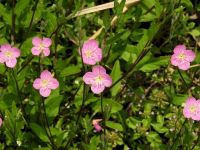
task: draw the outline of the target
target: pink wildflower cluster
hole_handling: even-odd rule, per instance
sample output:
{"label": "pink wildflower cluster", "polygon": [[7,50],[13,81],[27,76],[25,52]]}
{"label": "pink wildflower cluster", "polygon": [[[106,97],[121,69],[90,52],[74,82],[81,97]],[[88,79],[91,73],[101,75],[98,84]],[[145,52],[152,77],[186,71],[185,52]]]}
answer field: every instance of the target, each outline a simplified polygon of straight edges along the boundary
{"label": "pink wildflower cluster", "polygon": [[[54,78],[52,74],[47,70],[45,70],[40,74],[40,78],[35,79],[33,85],[33,87],[38,90],[39,90],[40,95],[44,97],[48,97],[50,94],[52,89],[54,89],[58,88],[59,84],[58,80]],[[31,50],[32,54],[38,56],[49,56],[50,54],[50,47],[52,43],[52,40],[49,38],[44,38],[46,37],[41,38],[37,37],[34,37],[32,40],[32,44],[34,45]]]}
{"label": "pink wildflower cluster", "polygon": [[193,97],[189,97],[186,102],[185,105],[184,110],[183,108],[183,113],[186,118],[191,118],[191,119],[199,121],[200,119],[200,99],[198,100],[197,100]]}
{"label": "pink wildflower cluster", "polygon": [[92,122],[93,125],[96,131],[96,132],[100,132],[102,129],[102,128],[99,124],[100,121],[102,121],[102,119],[94,119]]}
{"label": "pink wildflower cluster", "polygon": [[185,46],[186,45],[177,45],[174,49],[173,51],[174,53],[171,58],[171,64],[178,67],[179,69],[184,70],[188,70],[190,67],[190,62],[194,61],[195,57],[195,53],[191,50],[187,50]]}
{"label": "pink wildflower cluster", "polygon": [[12,68],[14,68],[16,66],[17,60],[17,59],[20,55],[20,50],[18,48],[14,47],[13,47],[9,44],[3,44],[5,45],[1,45],[0,50],[0,63],[5,63],[7,67]]}
{"label": "pink wildflower cluster", "polygon": [[[102,93],[104,91],[105,87],[110,87],[112,84],[112,80],[110,76],[106,73],[106,69],[103,67],[99,65],[95,65],[97,66],[93,66],[92,71],[93,72],[86,72],[84,76],[83,75],[83,80],[86,84],[91,85],[91,89],[93,93],[98,94]],[[83,63],[90,65],[94,65],[102,60],[102,49],[98,47],[98,45],[97,41],[93,40],[89,40],[84,43],[81,51],[83,60]]]}

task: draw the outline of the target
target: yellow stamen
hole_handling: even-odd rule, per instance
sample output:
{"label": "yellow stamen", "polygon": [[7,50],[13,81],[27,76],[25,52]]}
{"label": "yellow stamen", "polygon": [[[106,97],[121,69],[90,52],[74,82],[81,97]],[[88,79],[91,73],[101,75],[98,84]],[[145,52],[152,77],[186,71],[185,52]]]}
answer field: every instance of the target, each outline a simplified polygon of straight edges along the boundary
{"label": "yellow stamen", "polygon": [[44,79],[43,78],[41,85],[42,83],[42,87],[46,87],[49,81]]}
{"label": "yellow stamen", "polygon": [[190,110],[189,108],[190,112],[193,112],[191,113],[195,112],[197,107],[194,105],[190,106]]}
{"label": "yellow stamen", "polygon": [[10,57],[12,57],[12,52],[6,51],[5,54],[5,56]]}
{"label": "yellow stamen", "polygon": [[93,55],[92,54],[91,50],[87,50],[85,53],[86,57],[89,58]]}
{"label": "yellow stamen", "polygon": [[180,53],[178,57],[179,59],[184,60],[185,58],[185,54],[181,53]]}

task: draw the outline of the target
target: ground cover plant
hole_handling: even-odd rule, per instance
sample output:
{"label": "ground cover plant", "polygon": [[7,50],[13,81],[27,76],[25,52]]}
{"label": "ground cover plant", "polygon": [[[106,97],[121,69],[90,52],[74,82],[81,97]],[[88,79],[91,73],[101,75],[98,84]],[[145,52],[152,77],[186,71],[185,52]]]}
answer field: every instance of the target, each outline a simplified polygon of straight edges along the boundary
{"label": "ground cover plant", "polygon": [[101,150],[129,150],[200,150],[200,144],[200,68],[200,36],[199,19],[200,3],[196,0],[130,0],[112,1],[100,0],[96,1],[90,0],[0,0],[0,149],[10,150],[14,149],[23,150]]}

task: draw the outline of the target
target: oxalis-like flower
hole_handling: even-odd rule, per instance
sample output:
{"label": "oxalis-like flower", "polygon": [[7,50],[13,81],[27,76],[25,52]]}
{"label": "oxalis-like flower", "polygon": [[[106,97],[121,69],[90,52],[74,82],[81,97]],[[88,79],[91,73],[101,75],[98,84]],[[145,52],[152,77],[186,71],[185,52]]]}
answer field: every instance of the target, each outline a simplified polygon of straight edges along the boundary
{"label": "oxalis-like flower", "polygon": [[102,121],[102,119],[94,119],[92,122],[93,125],[96,131],[96,132],[100,132],[102,129],[102,128],[99,124],[100,121]]}
{"label": "oxalis-like flower", "polygon": [[98,47],[98,42],[96,40],[92,39],[93,40],[89,40],[84,43],[82,48],[80,52],[82,52],[82,57],[84,65],[85,64],[91,65],[95,65],[96,63],[101,61],[102,59],[102,49]]}
{"label": "oxalis-like flower", "polygon": [[200,100],[197,100],[193,97],[189,97],[186,102],[183,110],[183,114],[186,118],[190,118],[194,120],[200,120]]}
{"label": "oxalis-like flower", "polygon": [[177,45],[174,49],[173,51],[174,53],[171,58],[171,64],[178,67],[179,69],[184,70],[188,70],[190,67],[190,62],[194,61],[195,57],[195,53],[191,50],[187,50],[185,46],[186,45]]}
{"label": "oxalis-like flower", "polygon": [[3,44],[5,45],[1,45],[0,50],[0,63],[5,63],[7,67],[12,68],[14,68],[16,65],[17,61],[16,57],[17,59],[20,55],[20,51],[19,49],[15,47],[11,47],[11,45],[9,44]]}
{"label": "oxalis-like flower", "polygon": [[48,56],[50,55],[50,51],[49,47],[51,46],[52,42],[53,41],[49,38],[44,38],[34,37],[32,40],[32,44],[34,45],[31,50],[32,54],[38,56],[41,54],[43,56]]}
{"label": "oxalis-like flower", "polygon": [[53,78],[53,75],[47,70],[45,70],[41,73],[40,78],[35,79],[34,84],[33,82],[33,87],[38,90],[39,90],[41,96],[46,97],[48,97],[50,94],[52,89],[54,89],[58,88],[59,84],[60,83],[56,80],[58,79]]}
{"label": "oxalis-like flower", "polygon": [[92,72],[88,72],[83,76],[83,80],[86,84],[91,85],[91,89],[93,93],[98,94],[99,94],[104,91],[105,87],[110,87],[112,85],[112,81],[111,77],[107,74],[106,75],[106,71],[103,66],[97,65],[92,68]]}

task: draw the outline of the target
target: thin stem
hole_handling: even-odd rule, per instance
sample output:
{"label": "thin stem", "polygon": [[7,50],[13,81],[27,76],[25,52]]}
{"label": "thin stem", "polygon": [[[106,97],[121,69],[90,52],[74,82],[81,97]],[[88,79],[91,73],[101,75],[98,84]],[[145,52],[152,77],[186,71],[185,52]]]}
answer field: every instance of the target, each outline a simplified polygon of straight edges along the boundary
{"label": "thin stem", "polygon": [[103,106],[103,93],[101,93],[101,110],[103,122],[103,145],[102,143],[103,149],[106,149],[106,129],[105,131],[106,120],[104,111]]}
{"label": "thin stem", "polygon": [[18,75],[31,61],[33,60],[34,56],[31,56],[30,59],[27,60],[17,73]]}
{"label": "thin stem", "polygon": [[[43,97],[42,99],[41,99],[44,112],[45,124],[46,122],[47,128],[48,129],[47,136],[48,136],[51,143],[52,149],[55,150],[57,149],[55,144],[54,143],[53,136],[52,136],[50,128],[47,117],[46,112],[44,101]],[[48,133],[49,131],[49,135]],[[46,128],[45,129],[46,131]]]}
{"label": "thin stem", "polygon": [[12,73],[13,78],[15,82],[18,96],[20,100],[20,103],[22,111],[24,112],[23,105],[22,104],[22,100],[19,88],[18,82],[15,75],[13,68],[11,71]]}
{"label": "thin stem", "polygon": [[181,78],[189,90],[189,87],[182,75],[179,69],[178,68],[178,72]]}
{"label": "thin stem", "polygon": [[15,7],[15,2],[16,4],[15,0],[12,0],[12,17],[11,15],[12,19],[12,23],[11,34],[11,41],[14,46],[15,40],[15,9],[14,11]]}
{"label": "thin stem", "polygon": [[174,141],[173,142],[172,147],[171,145],[170,150],[172,150],[173,147],[179,137],[182,130],[186,122],[186,120],[185,120],[182,125],[181,128],[178,133]]}
{"label": "thin stem", "polygon": [[[33,8],[33,12],[30,23],[29,24],[28,31],[26,32],[25,39],[27,37],[32,27],[34,17],[37,7],[39,0],[36,0],[35,4]],[[21,43],[19,46],[20,49],[22,45],[23,45],[24,41],[22,42]]]}
{"label": "thin stem", "polygon": [[194,64],[196,65],[191,65],[190,68],[199,67],[200,67],[200,64]]}

